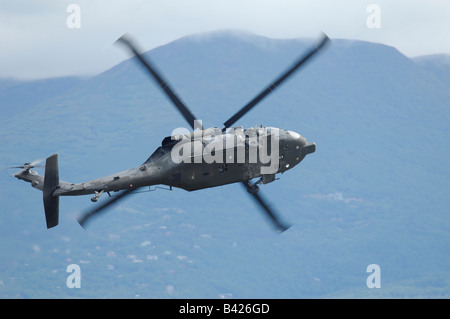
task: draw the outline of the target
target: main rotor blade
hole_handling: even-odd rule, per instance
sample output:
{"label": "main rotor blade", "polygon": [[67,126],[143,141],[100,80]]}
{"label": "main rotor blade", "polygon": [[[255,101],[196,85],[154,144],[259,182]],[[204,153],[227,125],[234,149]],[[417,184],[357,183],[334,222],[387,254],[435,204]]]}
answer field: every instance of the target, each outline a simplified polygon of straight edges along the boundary
{"label": "main rotor blade", "polygon": [[[257,193],[251,194],[253,193],[249,193],[255,200],[259,206],[263,209],[263,211],[278,231],[283,232],[287,230],[290,226],[291,225],[286,225],[280,221],[280,220],[276,213],[267,205],[265,200],[262,198],[261,194]],[[248,186],[246,182],[242,182],[242,184],[246,190]]]}
{"label": "main rotor blade", "polygon": [[168,82],[164,79],[159,71],[150,63],[149,58],[145,59],[138,49],[136,45],[131,41],[128,35],[124,35],[115,42],[119,42],[127,46],[149,72],[152,77],[162,89],[166,95],[172,102],[193,129],[198,127],[194,127],[194,122],[196,119],[195,117],[175,93],[169,86]]}
{"label": "main rotor blade", "polygon": [[134,189],[129,189],[122,192],[119,195],[111,197],[110,199],[101,205],[90,211],[77,218],[78,221],[80,225],[84,228],[86,224],[90,219],[96,215],[100,214],[105,209],[127,196],[137,189],[138,188]]}
{"label": "main rotor blade", "polygon": [[240,110],[224,123],[224,129],[228,128],[254,107],[258,103],[270,93],[274,91],[278,87],[301,66],[323,47],[329,39],[324,33],[323,37],[317,45],[309,52],[298,60],[286,71],[282,74],[272,83],[268,86],[262,91],[252,100]]}

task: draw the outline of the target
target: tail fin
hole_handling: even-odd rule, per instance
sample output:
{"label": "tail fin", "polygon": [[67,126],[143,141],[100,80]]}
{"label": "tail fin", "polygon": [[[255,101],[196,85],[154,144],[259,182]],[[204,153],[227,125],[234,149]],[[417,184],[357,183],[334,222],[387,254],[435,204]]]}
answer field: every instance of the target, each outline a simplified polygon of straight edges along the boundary
{"label": "tail fin", "polygon": [[59,196],[53,196],[54,192],[58,188],[59,184],[58,156],[59,155],[55,154],[47,158],[46,162],[44,179],[43,196],[44,207],[46,220],[47,228],[51,228],[58,225],[59,221]]}

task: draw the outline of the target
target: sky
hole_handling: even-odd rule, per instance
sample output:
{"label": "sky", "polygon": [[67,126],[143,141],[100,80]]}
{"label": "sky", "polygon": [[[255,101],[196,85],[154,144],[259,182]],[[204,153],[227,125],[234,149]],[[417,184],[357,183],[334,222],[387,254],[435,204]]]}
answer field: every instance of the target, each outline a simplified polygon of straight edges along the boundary
{"label": "sky", "polygon": [[187,35],[227,29],[232,30],[241,30],[272,38],[318,38],[323,31],[331,38],[353,39],[380,43],[395,47],[408,57],[441,53],[450,54],[450,0],[251,0],[130,0],[126,1],[102,0],[0,0],[0,78],[36,79],[72,75],[89,76],[101,73],[129,57],[123,49],[113,43],[124,33],[130,33],[146,51]]}

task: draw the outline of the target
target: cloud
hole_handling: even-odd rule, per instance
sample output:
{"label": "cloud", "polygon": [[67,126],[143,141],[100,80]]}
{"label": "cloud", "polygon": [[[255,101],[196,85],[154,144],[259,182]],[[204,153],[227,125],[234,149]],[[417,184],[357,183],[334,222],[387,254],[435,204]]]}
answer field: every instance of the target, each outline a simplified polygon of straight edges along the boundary
{"label": "cloud", "polygon": [[314,194],[304,195],[304,197],[312,198],[322,200],[333,201],[342,202],[347,204],[357,202],[363,202],[365,201],[361,198],[353,197],[346,197],[342,194],[344,193],[336,192],[337,193],[325,194]]}
{"label": "cloud", "polygon": [[131,207],[119,206],[118,205],[117,210],[122,211],[129,213],[142,213],[142,212],[136,209]]}
{"label": "cloud", "polygon": [[[151,49],[186,35],[223,29],[239,29],[274,38],[316,37],[323,30],[332,38],[342,38],[384,43],[395,47],[408,56],[450,52],[450,42],[445,40],[450,32],[450,2],[446,0],[387,1],[333,0],[311,1],[280,0],[212,1],[202,0],[144,1],[132,0],[124,2],[96,1],[79,0],[75,1],[2,1],[0,7],[0,37],[3,49],[0,53],[0,77],[38,78],[67,75],[95,75],[129,57],[124,52],[113,45],[114,41],[124,33],[132,33],[146,50]],[[377,3],[381,9],[381,29],[369,29],[366,24],[368,14],[366,10],[370,3]],[[69,29],[66,22],[70,14],[65,10],[73,2],[80,7],[81,29]]]}

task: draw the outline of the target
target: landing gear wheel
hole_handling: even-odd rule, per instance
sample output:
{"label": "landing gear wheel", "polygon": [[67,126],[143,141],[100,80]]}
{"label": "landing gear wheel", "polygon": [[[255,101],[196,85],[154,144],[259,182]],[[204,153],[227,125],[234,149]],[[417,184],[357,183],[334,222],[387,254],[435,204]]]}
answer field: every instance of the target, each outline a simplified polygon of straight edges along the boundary
{"label": "landing gear wheel", "polygon": [[103,194],[104,190],[103,190],[99,192],[97,191],[95,191],[95,197],[94,195],[91,199],[92,202],[97,202],[101,195]]}
{"label": "landing gear wheel", "polygon": [[251,194],[257,194],[259,190],[259,187],[255,185],[256,186],[253,186],[247,187],[247,191]]}

